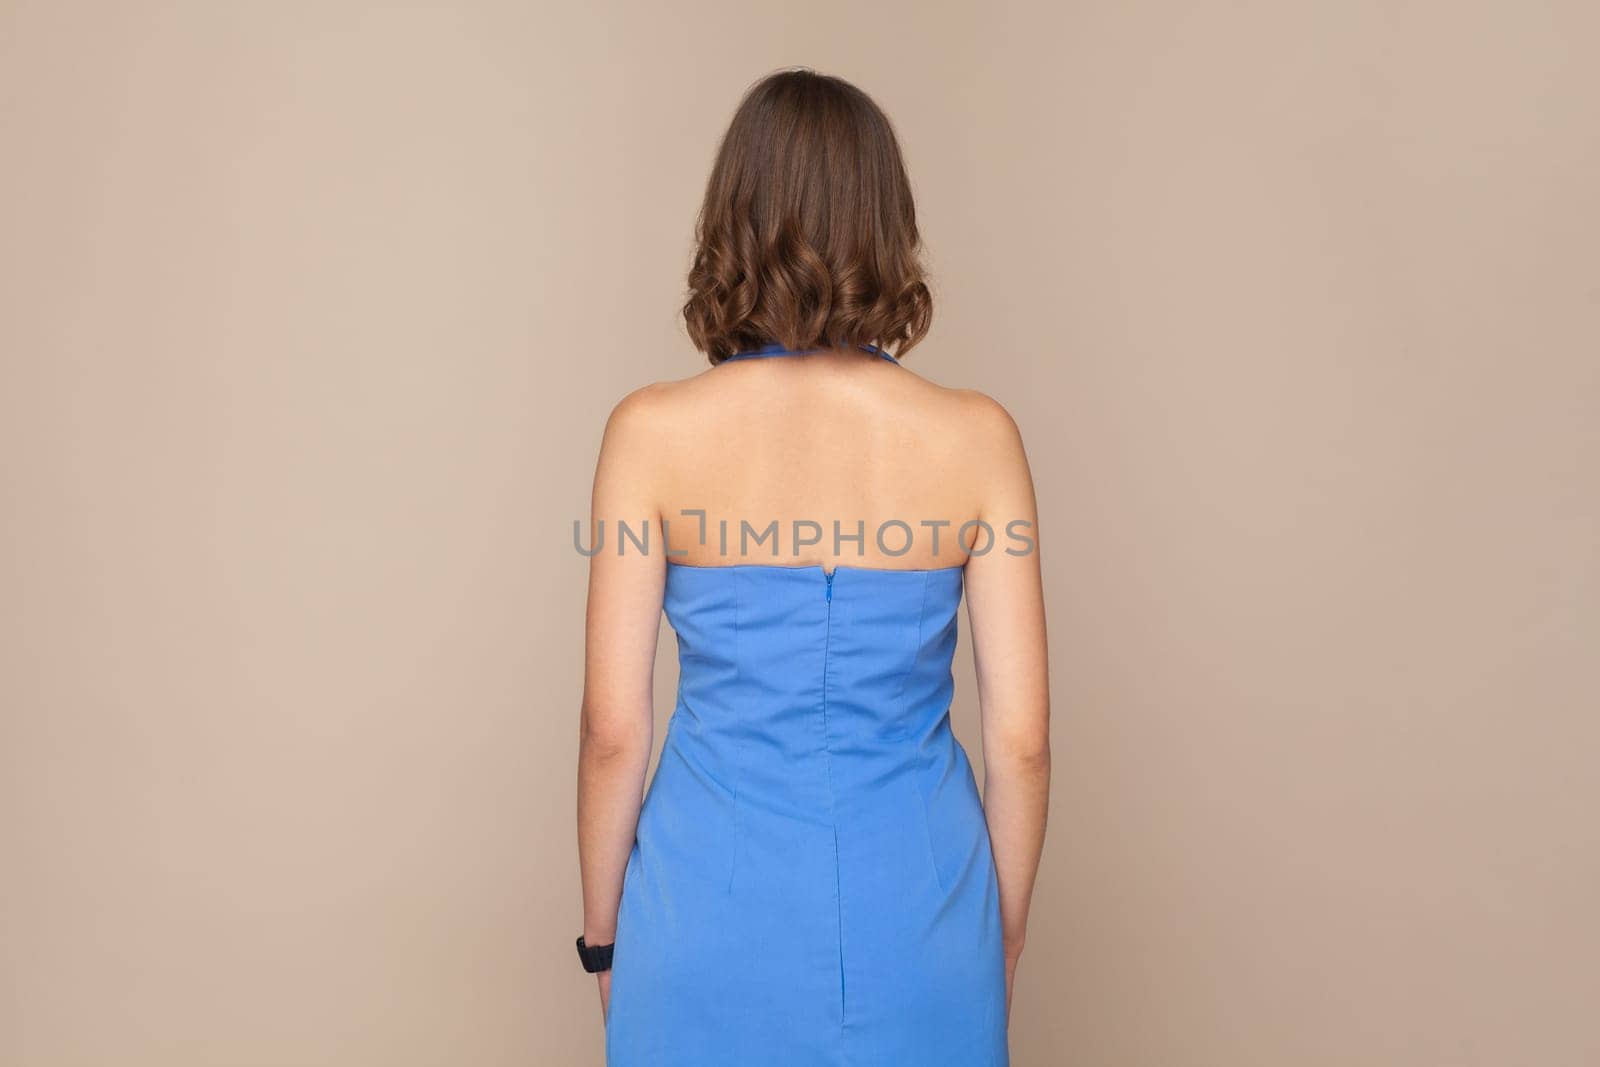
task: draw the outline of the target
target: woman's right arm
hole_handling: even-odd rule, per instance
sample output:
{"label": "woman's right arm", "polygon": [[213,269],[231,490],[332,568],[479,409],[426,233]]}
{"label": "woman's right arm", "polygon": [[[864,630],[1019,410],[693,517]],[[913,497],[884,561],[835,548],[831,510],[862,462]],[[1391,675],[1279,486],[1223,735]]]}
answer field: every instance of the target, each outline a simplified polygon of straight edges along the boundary
{"label": "woman's right arm", "polygon": [[[590,531],[593,536],[604,522],[611,539],[590,560],[583,695],[579,727],[577,825],[583,908],[582,933],[587,944],[599,946],[614,941],[626,868],[635,838],[652,744],[654,660],[660,623],[665,573],[664,547],[652,483],[652,469],[659,445],[650,427],[649,388],[633,393],[615,408],[606,426],[594,482]],[[621,521],[647,529],[649,552],[622,551]],[[609,1007],[610,971],[596,975],[603,1014]]]}
{"label": "woman's right arm", "polygon": [[1001,918],[1005,945],[1008,1018],[1015,967],[1024,945],[1030,902],[1045,835],[1051,769],[1048,659],[1035,495],[1021,436],[1009,414],[996,402],[978,393],[974,398],[978,438],[971,454],[981,465],[977,473],[984,488],[979,517],[995,531],[990,551],[970,557],[966,565],[966,586],[981,715],[985,775],[983,800],[999,881]]}

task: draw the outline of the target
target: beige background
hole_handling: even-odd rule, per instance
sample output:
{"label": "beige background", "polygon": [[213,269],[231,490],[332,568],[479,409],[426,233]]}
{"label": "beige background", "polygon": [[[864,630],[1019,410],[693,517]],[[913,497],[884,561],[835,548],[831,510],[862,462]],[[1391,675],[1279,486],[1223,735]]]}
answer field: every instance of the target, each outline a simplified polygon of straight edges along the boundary
{"label": "beige background", "polygon": [[[580,923],[572,809],[584,567],[570,546],[606,410],[629,387],[699,369],[676,321],[693,211],[716,138],[746,84],[778,65],[804,62],[858,81],[898,122],[919,196],[939,303],[920,371],[1000,397],[1024,427],[1042,496],[1055,678],[1055,806],[1011,1036],[1020,1067],[1579,1067],[1600,1062],[1600,775],[1600,280],[1595,6],[1574,3],[1211,3],[670,5],[81,3],[4,1],[0,6],[0,445],[5,566],[0,598],[0,1058],[5,1067],[599,1064],[600,1012],[570,947]],[[977,757],[976,708],[963,646],[956,729]],[[671,709],[671,634],[664,629],[659,716]]]}

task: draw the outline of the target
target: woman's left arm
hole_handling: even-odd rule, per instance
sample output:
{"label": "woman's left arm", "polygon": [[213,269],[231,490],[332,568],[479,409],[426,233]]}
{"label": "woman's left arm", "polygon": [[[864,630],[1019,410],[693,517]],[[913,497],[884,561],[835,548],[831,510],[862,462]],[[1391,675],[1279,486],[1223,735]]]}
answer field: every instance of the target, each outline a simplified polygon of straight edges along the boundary
{"label": "woman's left arm", "polygon": [[[600,550],[590,558],[584,684],[580,719],[577,806],[578,841],[583,901],[583,934],[586,944],[601,945],[614,942],[624,874],[634,841],[653,736],[653,677],[665,575],[665,554],[652,479],[650,388],[624,398],[607,422],[593,487],[590,535],[602,541]],[[610,971],[597,974],[603,1016],[609,1009]],[[619,524],[625,522],[632,536],[625,536]]]}

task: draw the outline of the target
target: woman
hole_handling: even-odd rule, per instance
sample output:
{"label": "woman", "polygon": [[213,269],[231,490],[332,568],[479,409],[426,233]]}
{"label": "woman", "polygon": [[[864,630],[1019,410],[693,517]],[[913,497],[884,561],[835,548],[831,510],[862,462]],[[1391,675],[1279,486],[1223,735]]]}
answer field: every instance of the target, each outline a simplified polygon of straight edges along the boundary
{"label": "woman", "polygon": [[[618,404],[606,428],[595,480],[578,805],[584,917],[579,956],[598,976],[610,1067],[839,1064],[986,1067],[1007,1064],[1009,1004],[1044,833],[1050,762],[1045,629],[1031,479],[1015,423],[982,393],[937,387],[899,364],[930,327],[910,186],[889,120],[863,92],[836,78],[789,70],[760,81],[744,98],[720,147],[700,214],[685,322],[712,366],[693,378],[641,388]],[[967,596],[981,707],[985,785],[981,801],[965,751],[950,731],[951,669],[962,589]],[[662,608],[678,636],[681,684],[655,777],[643,792],[652,738],[652,671]]]}

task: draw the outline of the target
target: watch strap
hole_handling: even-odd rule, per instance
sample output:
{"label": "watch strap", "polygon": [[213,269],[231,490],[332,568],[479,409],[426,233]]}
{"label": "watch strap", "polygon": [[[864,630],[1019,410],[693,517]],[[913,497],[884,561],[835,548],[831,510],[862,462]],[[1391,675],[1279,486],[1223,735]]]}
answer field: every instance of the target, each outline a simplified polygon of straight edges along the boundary
{"label": "watch strap", "polygon": [[614,943],[597,946],[589,946],[580,934],[576,943],[578,954],[585,971],[589,973],[595,973],[609,970],[612,965]]}

